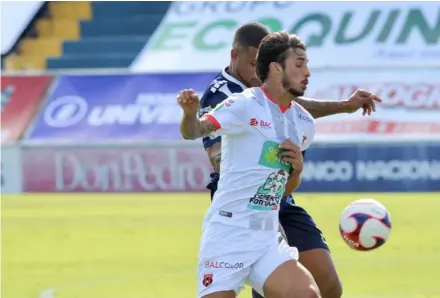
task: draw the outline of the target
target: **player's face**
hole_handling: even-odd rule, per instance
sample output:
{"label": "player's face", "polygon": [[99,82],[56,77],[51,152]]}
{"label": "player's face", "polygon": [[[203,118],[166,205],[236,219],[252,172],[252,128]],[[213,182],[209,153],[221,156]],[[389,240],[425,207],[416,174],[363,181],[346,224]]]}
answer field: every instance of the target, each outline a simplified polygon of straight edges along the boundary
{"label": "player's face", "polygon": [[236,58],[235,64],[236,68],[235,70],[236,74],[240,77],[243,83],[248,87],[256,87],[261,85],[261,81],[257,77],[255,65],[258,48],[250,47],[249,48],[245,48],[238,51]]}
{"label": "player's face", "polygon": [[306,89],[308,84],[308,79],[310,76],[310,72],[308,66],[308,62],[307,55],[305,51],[301,49],[296,48],[292,50],[285,62],[285,67],[283,73],[283,81],[282,79],[283,86],[289,93],[296,97],[304,95]]}

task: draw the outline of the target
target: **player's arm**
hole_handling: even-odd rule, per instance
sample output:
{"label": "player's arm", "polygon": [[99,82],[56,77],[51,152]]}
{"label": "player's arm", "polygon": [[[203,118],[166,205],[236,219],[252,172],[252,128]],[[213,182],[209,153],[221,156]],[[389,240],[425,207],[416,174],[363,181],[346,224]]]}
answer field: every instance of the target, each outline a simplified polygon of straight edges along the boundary
{"label": "player's arm", "polygon": [[181,133],[184,139],[189,140],[193,140],[202,137],[207,136],[214,132],[219,128],[212,119],[206,118],[208,117],[203,117],[199,119],[197,116],[197,110],[195,114],[184,112],[181,122],[180,127]]}
{"label": "player's arm", "polygon": [[300,185],[301,183],[301,175],[294,172],[293,171],[289,177],[288,181],[286,184],[285,188],[285,192],[283,196],[287,196],[294,192]]}
{"label": "player's arm", "polygon": [[241,100],[237,100],[242,94],[234,94],[216,106],[213,110],[199,118],[196,116],[199,109],[199,98],[193,90],[184,90],[179,93],[178,97],[178,101],[184,112],[182,118],[180,128],[182,136],[186,139],[194,139],[205,136],[211,135],[215,137],[224,134],[239,134],[244,131],[245,123],[242,118],[237,115],[246,115],[245,103]]}
{"label": "player's arm", "polygon": [[314,118],[318,118],[341,113],[351,113],[355,112],[361,108],[363,109],[363,115],[371,115],[371,113],[376,111],[376,102],[382,102],[382,99],[371,93],[367,91],[358,90],[347,99],[342,101],[320,100],[310,98],[302,97],[298,97],[294,100],[306,109]]}
{"label": "player's arm", "polygon": [[[287,196],[294,192],[300,185],[301,183],[301,173],[295,172],[293,169],[291,174],[290,174],[288,182],[286,184],[284,196]],[[305,152],[304,150],[302,153],[302,158],[304,158]]]}
{"label": "player's arm", "polygon": [[[203,138],[203,144],[212,165],[215,171],[218,172],[220,171],[221,154],[221,138],[220,136],[213,138],[208,136]],[[213,93],[211,89],[209,92],[205,92],[204,96],[201,99],[201,108],[199,112],[199,118],[208,113],[212,110],[219,104],[228,97],[225,93],[217,91]]]}
{"label": "player's arm", "polygon": [[206,152],[208,153],[208,156],[213,167],[216,172],[219,172],[220,170],[221,154],[221,140],[219,140],[219,141],[211,145],[210,147],[206,148]]}

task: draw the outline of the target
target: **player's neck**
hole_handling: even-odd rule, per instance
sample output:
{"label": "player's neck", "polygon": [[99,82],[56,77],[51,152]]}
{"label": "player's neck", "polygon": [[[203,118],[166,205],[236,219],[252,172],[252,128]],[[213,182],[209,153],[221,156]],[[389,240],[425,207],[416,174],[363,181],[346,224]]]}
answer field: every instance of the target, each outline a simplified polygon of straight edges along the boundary
{"label": "player's neck", "polygon": [[278,86],[278,84],[273,84],[269,82],[264,82],[263,87],[265,91],[267,96],[273,101],[278,104],[282,106],[287,107],[291,104],[291,102],[294,98],[290,93],[285,90],[282,86]]}
{"label": "player's neck", "polygon": [[234,68],[231,62],[227,70],[227,73],[234,78],[240,82],[247,87],[249,87],[235,71],[234,72],[235,66]]}

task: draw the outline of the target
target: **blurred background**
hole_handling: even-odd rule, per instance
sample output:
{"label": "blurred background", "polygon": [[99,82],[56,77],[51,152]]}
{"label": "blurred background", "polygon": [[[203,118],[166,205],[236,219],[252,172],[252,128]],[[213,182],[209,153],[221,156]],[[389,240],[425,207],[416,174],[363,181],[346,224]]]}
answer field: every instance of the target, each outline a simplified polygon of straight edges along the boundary
{"label": "blurred background", "polygon": [[[261,2],[77,1],[1,1],[1,171],[2,213],[2,296],[9,298],[40,297],[141,298],[196,297],[196,264],[201,222],[210,200],[206,188],[211,168],[200,141],[183,141],[179,131],[180,110],[174,98],[181,89],[194,88],[200,95],[216,74],[228,65],[234,31],[245,22],[260,21],[273,31],[284,30],[297,34],[306,42],[312,75],[306,96],[322,99],[344,100],[359,88],[376,93],[383,101],[372,116],[364,117],[360,113],[336,115],[319,119],[316,140],[308,152],[301,186],[296,201],[310,211],[325,234],[331,248],[344,285],[344,297],[439,297],[440,242],[438,217],[440,195],[440,2]],[[347,203],[363,197],[377,198],[391,210],[394,229],[388,244],[368,254],[351,251],[339,237],[337,227],[339,215]],[[239,297],[250,297],[248,287]]]}

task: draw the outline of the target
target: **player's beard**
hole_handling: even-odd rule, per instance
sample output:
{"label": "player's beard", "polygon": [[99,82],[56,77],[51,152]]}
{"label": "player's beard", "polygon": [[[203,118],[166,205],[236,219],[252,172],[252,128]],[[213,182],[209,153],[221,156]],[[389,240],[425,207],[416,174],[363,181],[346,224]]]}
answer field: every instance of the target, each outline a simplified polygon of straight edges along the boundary
{"label": "player's beard", "polygon": [[294,88],[290,86],[290,84],[288,76],[284,73],[283,78],[283,88],[288,92],[294,97],[304,96],[304,91],[302,90],[297,90]]}

